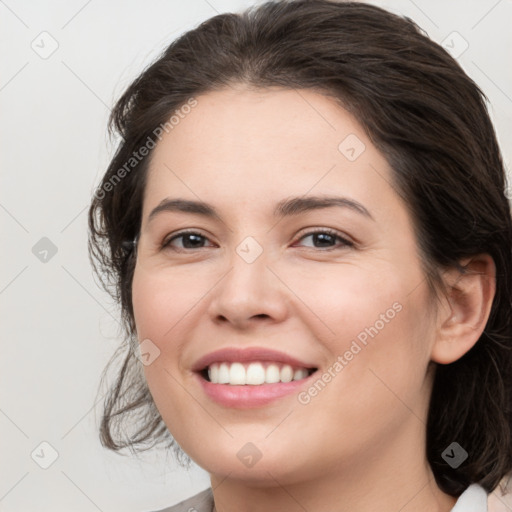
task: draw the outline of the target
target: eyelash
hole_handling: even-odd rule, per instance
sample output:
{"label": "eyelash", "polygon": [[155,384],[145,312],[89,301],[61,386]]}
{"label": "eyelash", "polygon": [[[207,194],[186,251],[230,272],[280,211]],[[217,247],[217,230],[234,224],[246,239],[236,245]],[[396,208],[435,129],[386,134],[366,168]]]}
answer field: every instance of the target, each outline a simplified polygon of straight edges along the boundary
{"label": "eyelash", "polygon": [[341,244],[340,246],[336,247],[319,248],[311,247],[312,248],[326,251],[344,247],[353,247],[354,243],[343,236],[338,232],[332,229],[326,228],[319,228],[309,231],[300,237],[299,240],[303,240],[307,237],[317,234],[325,234],[329,235],[338,240]]}
{"label": "eyelash", "polygon": [[[327,234],[341,241],[341,246],[337,247],[317,248],[319,247],[309,247],[309,248],[327,251],[337,249],[344,247],[353,247],[354,243],[341,235],[337,231],[327,228],[320,228],[313,230],[306,233],[299,238],[299,241],[316,234]],[[173,235],[170,239],[165,239],[161,245],[161,249],[169,249],[177,252],[184,251],[191,251],[195,249],[191,248],[174,248],[170,245],[172,241],[183,237],[187,235],[195,235],[207,240],[208,238],[197,231],[191,230],[185,230]],[[200,247],[196,249],[204,249],[208,247]]]}

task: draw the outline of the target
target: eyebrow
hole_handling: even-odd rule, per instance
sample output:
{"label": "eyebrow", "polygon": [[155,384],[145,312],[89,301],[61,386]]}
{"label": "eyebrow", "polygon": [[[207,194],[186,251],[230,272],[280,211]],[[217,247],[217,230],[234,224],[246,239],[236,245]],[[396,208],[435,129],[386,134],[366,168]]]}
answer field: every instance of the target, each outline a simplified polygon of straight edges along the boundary
{"label": "eyebrow", "polygon": [[279,202],[274,211],[274,216],[279,217],[291,216],[312,210],[321,209],[332,207],[338,207],[347,208],[373,220],[373,218],[369,211],[360,203],[352,199],[336,196],[301,196],[287,199]]}
{"label": "eyebrow", "polygon": [[211,218],[218,217],[217,213],[214,207],[205,202],[180,199],[173,199],[165,198],[151,211],[148,218],[148,222],[162,212],[180,212],[196,214]]}
{"label": "eyebrow", "polygon": [[[335,207],[347,208],[368,218],[374,220],[369,211],[360,203],[352,199],[336,196],[302,196],[300,197],[293,197],[280,201],[276,206],[273,213],[275,217],[281,218],[300,214],[313,210]],[[190,213],[203,216],[209,218],[220,218],[215,208],[210,204],[200,201],[181,199],[174,199],[164,198],[151,212],[148,218],[148,222],[162,212],[179,212]]]}

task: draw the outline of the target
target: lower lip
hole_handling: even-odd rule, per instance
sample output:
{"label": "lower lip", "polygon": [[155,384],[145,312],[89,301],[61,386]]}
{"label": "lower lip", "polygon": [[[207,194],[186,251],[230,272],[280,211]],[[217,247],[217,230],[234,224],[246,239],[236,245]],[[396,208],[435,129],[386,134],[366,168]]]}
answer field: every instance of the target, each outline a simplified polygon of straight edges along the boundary
{"label": "lower lip", "polygon": [[252,408],[264,406],[278,399],[298,392],[301,387],[310,380],[314,373],[308,377],[300,380],[284,383],[279,383],[256,385],[240,385],[214,384],[208,381],[198,374],[196,374],[201,386],[208,397],[222,406],[233,408]]}

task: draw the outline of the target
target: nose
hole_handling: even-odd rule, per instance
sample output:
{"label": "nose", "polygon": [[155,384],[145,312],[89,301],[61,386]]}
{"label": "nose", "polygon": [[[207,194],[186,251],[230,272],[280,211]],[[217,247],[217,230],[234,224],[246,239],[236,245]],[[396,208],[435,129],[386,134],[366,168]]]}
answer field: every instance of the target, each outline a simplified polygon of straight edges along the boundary
{"label": "nose", "polygon": [[256,325],[282,322],[288,315],[288,303],[285,287],[276,275],[275,271],[268,268],[268,261],[264,251],[255,261],[248,263],[238,253],[234,252],[231,258],[229,270],[212,291],[212,296],[209,306],[209,313],[212,320],[216,325],[226,324],[240,330],[244,330]]}

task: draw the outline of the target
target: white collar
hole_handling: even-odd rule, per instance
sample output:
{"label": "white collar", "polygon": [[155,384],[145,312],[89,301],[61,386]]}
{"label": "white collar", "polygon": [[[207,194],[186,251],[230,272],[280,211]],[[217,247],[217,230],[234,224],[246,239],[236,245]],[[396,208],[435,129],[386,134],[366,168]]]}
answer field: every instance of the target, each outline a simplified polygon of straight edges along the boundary
{"label": "white collar", "polygon": [[451,512],[488,512],[487,503],[488,497],[484,488],[477,484],[472,484],[462,494],[457,501]]}

